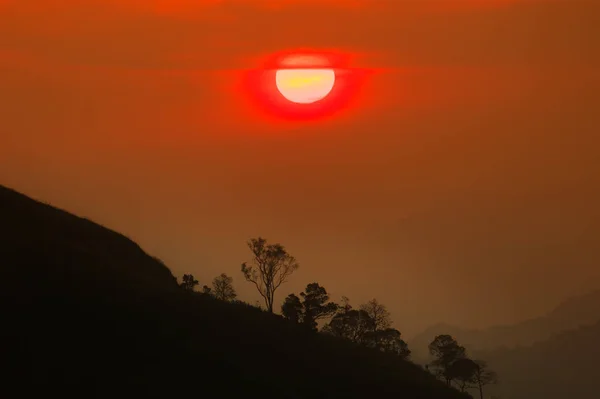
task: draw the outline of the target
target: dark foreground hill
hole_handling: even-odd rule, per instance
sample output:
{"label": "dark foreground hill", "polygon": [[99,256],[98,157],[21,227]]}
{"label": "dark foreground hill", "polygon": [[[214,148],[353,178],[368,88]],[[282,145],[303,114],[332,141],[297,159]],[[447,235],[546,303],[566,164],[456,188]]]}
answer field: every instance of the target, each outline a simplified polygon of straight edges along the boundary
{"label": "dark foreground hill", "polygon": [[461,399],[463,395],[443,385],[418,366],[394,357],[301,329],[276,316],[246,305],[220,302],[207,296],[182,292],[168,269],[159,261],[146,254],[131,240],[91,222],[43,204],[0,186],[0,370],[0,395],[3,399],[44,397],[113,398],[237,397],[258,398],[345,398]]}

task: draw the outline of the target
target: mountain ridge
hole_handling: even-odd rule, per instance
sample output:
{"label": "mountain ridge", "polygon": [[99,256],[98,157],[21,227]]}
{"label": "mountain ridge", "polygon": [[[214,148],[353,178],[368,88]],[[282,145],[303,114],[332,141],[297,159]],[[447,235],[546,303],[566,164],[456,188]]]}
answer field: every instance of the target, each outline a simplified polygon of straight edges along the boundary
{"label": "mountain ridge", "polygon": [[489,388],[490,392],[503,397],[514,399],[529,399],[534,398],[559,399],[567,397],[580,398],[593,397],[592,393],[597,392],[597,382],[600,378],[600,368],[596,367],[600,356],[600,321],[595,323],[560,332],[549,338],[527,346],[489,351],[475,352],[476,356],[487,360],[490,366],[501,375],[501,384]]}
{"label": "mountain ridge", "polygon": [[450,334],[469,350],[476,351],[489,351],[504,347],[508,349],[518,347],[529,346],[538,342],[547,340],[563,332],[594,324],[600,320],[600,288],[587,293],[570,297],[565,300],[544,315],[528,319],[518,323],[493,326],[485,329],[466,329],[446,323],[438,323],[428,328],[407,341],[414,350],[415,356],[420,362],[424,362],[428,359],[427,346],[437,334]]}

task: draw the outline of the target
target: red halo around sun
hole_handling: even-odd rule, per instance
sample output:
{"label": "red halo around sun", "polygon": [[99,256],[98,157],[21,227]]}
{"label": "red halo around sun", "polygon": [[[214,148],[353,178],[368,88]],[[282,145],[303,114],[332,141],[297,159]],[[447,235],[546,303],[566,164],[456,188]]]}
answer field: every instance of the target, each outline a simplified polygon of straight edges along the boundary
{"label": "red halo around sun", "polygon": [[[310,50],[296,50],[277,53],[267,58],[259,68],[247,72],[243,82],[244,93],[248,96],[251,105],[267,116],[285,120],[313,120],[331,116],[345,109],[354,102],[365,77],[365,71],[351,66],[351,57],[342,53]],[[312,103],[296,103],[285,98],[277,87],[276,80],[277,71],[283,69],[331,69],[335,74],[335,82],[329,94],[320,100]]]}

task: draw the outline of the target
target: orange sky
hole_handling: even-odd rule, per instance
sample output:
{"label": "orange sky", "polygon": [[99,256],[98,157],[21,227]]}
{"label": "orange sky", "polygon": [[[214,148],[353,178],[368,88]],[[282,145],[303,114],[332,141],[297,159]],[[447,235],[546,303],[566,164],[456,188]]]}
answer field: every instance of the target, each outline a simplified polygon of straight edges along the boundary
{"label": "orange sky", "polygon": [[[399,329],[409,335],[438,320],[476,326],[515,321],[544,312],[567,296],[600,287],[599,247],[600,227],[600,155],[598,133],[600,122],[600,8],[597,1],[471,0],[459,1],[270,1],[266,0],[176,1],[0,1],[0,182],[123,232],[163,259],[177,275],[191,271],[204,284],[223,271],[232,275],[243,299],[255,300],[252,287],[242,282],[238,264],[248,259],[245,240],[258,234],[282,243],[300,260],[301,268],[277,299],[315,280],[326,286],[336,298],[346,294],[355,304],[375,296],[390,307]],[[245,103],[239,87],[241,77],[271,53],[298,47],[334,49],[353,55],[354,64],[373,71],[352,111],[326,121],[278,123],[264,119]]]}

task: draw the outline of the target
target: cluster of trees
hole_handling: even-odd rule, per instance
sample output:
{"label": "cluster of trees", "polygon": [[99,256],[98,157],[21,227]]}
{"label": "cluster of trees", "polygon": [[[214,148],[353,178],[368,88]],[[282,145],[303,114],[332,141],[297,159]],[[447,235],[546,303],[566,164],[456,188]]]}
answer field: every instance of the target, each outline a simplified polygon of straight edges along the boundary
{"label": "cluster of trees", "polygon": [[[396,355],[404,359],[409,359],[411,351],[398,330],[392,327],[392,320],[387,307],[374,299],[354,309],[344,296],[340,304],[331,301],[326,289],[314,281],[307,285],[304,291],[297,295],[293,293],[286,297],[281,307],[281,314],[287,320],[314,331],[319,331],[319,322],[325,320],[319,332],[348,340],[353,343]],[[462,393],[468,389],[478,389],[482,399],[484,386],[498,381],[496,374],[488,368],[485,362],[471,359],[467,356],[465,348],[449,335],[438,335],[429,346],[429,350],[434,359],[426,368],[450,386],[455,385]],[[245,280],[253,284],[264,301],[265,309],[274,314],[275,293],[300,266],[281,244],[270,244],[262,237],[249,240],[247,244],[252,254],[252,261],[242,263],[241,271]],[[234,301],[237,296],[233,284],[233,277],[222,274],[213,280],[212,287],[204,286],[202,292],[224,301]],[[185,274],[180,285],[184,290],[193,291],[199,283],[191,274]]]}
{"label": "cluster of trees", "polygon": [[389,312],[385,306],[374,299],[362,305],[357,309],[353,309],[346,297],[344,297],[342,306],[340,306],[330,322],[323,327],[323,332],[342,338],[347,339],[355,343],[363,345],[388,353],[392,353],[404,359],[408,359],[411,353],[406,342],[401,337],[401,332],[392,327],[392,321]]}
{"label": "cluster of trees", "polygon": [[449,386],[453,384],[462,392],[468,389],[477,389],[480,395],[480,399],[483,399],[483,387],[489,384],[496,383],[497,379],[496,373],[489,369],[485,361],[470,359],[467,355],[466,347],[461,346],[451,335],[438,335],[429,345],[429,351],[434,359],[430,365],[434,374],[445,381]]}
{"label": "cluster of trees", "polygon": [[[374,299],[366,304],[361,305],[358,309],[353,309],[346,297],[340,305],[331,301],[325,288],[315,282],[307,285],[306,289],[298,296],[292,293],[286,297],[281,309],[282,315],[287,319],[311,329],[317,331],[319,320],[332,319],[320,330],[324,333],[332,335],[385,352],[393,353],[404,358],[410,357],[410,351],[406,342],[401,339],[401,334],[397,329],[391,328],[392,322],[390,315],[385,306]],[[267,311],[273,312],[275,292],[299,266],[295,258],[289,254],[281,244],[268,244],[264,238],[259,237],[249,241],[248,246],[253,256],[251,263],[242,263],[241,270],[246,281],[253,283],[264,300]]]}
{"label": "cluster of trees", "polygon": [[282,315],[287,319],[295,323],[301,324],[313,330],[317,330],[318,326],[318,320],[324,319],[333,316],[338,309],[338,305],[333,302],[329,302],[329,296],[325,288],[316,283],[311,283],[306,286],[305,292],[300,293],[300,297],[292,293],[286,297],[281,308]]}
{"label": "cluster of trees", "polygon": [[[307,285],[305,291],[297,295],[293,293],[286,297],[281,308],[283,317],[295,323],[315,331],[319,330],[319,321],[329,319],[321,328],[321,332],[351,341],[357,344],[373,348],[384,352],[393,353],[405,359],[411,355],[406,342],[401,339],[401,333],[392,326],[390,314],[385,306],[374,299],[356,309],[349,304],[348,298],[344,297],[341,305],[331,301],[326,289],[314,281]],[[274,314],[275,293],[300,266],[281,244],[269,244],[266,239],[259,237],[249,240],[247,244],[252,254],[252,261],[242,263],[241,271],[246,281],[253,284],[262,298],[267,311]],[[212,287],[203,286],[202,293],[227,301],[233,301],[236,297],[232,277],[222,274],[213,280]],[[180,285],[184,290],[193,291],[199,283],[191,274],[185,274]]]}
{"label": "cluster of trees", "polygon": [[281,308],[282,316],[291,321],[302,325],[315,331],[318,331],[318,321],[322,319],[331,319],[321,328],[321,332],[385,352],[394,354],[406,359],[411,355],[406,342],[401,339],[401,333],[396,329],[392,328],[392,322],[390,314],[386,307],[375,299],[368,302],[355,309],[349,304],[349,298],[343,297],[341,305],[330,301],[326,289],[317,283],[310,283],[300,295],[290,294],[285,300]]}
{"label": "cluster of trees", "polygon": [[[237,294],[233,286],[233,278],[224,273],[214,278],[211,287],[204,285],[201,293],[213,296],[217,299],[230,302],[235,300],[237,298]],[[184,274],[180,287],[189,292],[193,292],[199,283],[192,274]]]}

